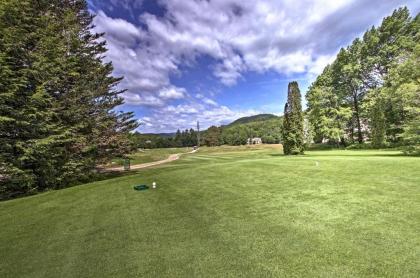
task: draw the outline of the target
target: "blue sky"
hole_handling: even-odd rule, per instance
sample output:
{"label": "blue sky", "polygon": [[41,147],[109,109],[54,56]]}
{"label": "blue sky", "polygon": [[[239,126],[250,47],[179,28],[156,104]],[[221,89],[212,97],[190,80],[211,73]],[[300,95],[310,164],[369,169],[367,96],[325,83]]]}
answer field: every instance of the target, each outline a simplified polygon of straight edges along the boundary
{"label": "blue sky", "polygon": [[333,61],[339,49],[346,46],[371,26],[380,24],[383,17],[392,13],[395,8],[407,5],[413,15],[420,11],[419,1],[381,0],[364,1],[360,0],[266,0],[254,1],[232,0],[89,0],[89,9],[96,15],[94,22],[96,31],[105,33],[108,50],[106,60],[113,63],[115,76],[125,76],[120,88],[128,89],[124,96],[125,104],[118,109],[125,111],[133,111],[142,124],[138,132],[169,132],[193,127],[198,119],[204,128],[213,125],[226,124],[240,117],[264,113],[281,114],[285,103],[287,86],[290,81],[298,81],[303,96],[311,83],[327,64]]}

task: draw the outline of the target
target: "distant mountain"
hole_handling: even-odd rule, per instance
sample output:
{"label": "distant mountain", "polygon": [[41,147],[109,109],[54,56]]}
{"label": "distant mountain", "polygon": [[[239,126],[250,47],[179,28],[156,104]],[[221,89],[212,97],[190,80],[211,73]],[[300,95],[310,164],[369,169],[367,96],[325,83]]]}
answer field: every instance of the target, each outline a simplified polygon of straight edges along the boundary
{"label": "distant mountain", "polygon": [[255,122],[265,121],[274,119],[278,119],[279,117],[275,115],[271,114],[260,114],[256,115],[245,117],[240,118],[229,124],[226,126],[232,126],[237,125],[250,123]]}

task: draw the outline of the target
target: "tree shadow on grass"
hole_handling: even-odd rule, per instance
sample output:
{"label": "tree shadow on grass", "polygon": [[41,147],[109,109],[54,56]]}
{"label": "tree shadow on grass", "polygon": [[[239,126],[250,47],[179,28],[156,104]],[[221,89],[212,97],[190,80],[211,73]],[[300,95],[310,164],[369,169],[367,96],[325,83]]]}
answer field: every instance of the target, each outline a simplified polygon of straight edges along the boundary
{"label": "tree shadow on grass", "polygon": [[88,177],[63,187],[52,188],[48,188],[41,190],[34,189],[34,190],[27,192],[15,192],[7,194],[0,194],[0,202],[32,196],[37,195],[51,191],[56,191],[77,186],[82,186],[86,184],[116,178],[138,174],[138,170],[133,170],[129,171],[116,171],[102,172],[98,172]]}
{"label": "tree shadow on grass", "polygon": [[390,153],[386,151],[383,151],[383,153],[367,152],[362,150],[360,151],[361,152],[352,150],[347,153],[346,152],[342,153],[336,153],[327,151],[314,154],[308,153],[310,154],[305,154],[305,156],[310,157],[416,157],[414,156],[405,154],[401,152],[395,153]]}
{"label": "tree shadow on grass", "polygon": [[90,178],[88,182],[93,182],[110,179],[126,176],[132,175],[136,173],[136,171],[111,171],[107,172],[100,172],[95,175],[91,178]]}
{"label": "tree shadow on grass", "polygon": [[[402,152],[395,152],[395,150],[382,150],[382,153],[377,153],[381,151],[381,150],[375,152],[375,150],[369,151],[363,150],[359,150],[343,151],[343,153],[334,152],[338,150],[325,150],[321,151],[316,151],[316,153],[312,154],[311,151],[302,155],[293,155],[287,156],[282,153],[269,154],[269,156],[276,157],[312,157],[310,158],[318,157],[415,157],[419,158],[419,155],[409,155]],[[388,153],[393,152],[395,153]]]}
{"label": "tree shadow on grass", "polygon": [[401,154],[347,154],[343,155],[339,154],[309,154],[304,156],[309,157],[415,157],[413,156]]}
{"label": "tree shadow on grass", "polygon": [[285,155],[281,153],[277,153],[275,154],[268,154],[271,156],[276,157],[285,156]]}

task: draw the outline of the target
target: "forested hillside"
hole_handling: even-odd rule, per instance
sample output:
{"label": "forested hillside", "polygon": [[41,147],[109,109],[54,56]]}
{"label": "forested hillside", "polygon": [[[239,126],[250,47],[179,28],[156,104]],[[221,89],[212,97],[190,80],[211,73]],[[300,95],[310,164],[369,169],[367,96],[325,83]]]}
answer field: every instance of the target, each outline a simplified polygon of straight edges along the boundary
{"label": "forested hillside", "polygon": [[[262,117],[255,116],[254,121],[246,121],[243,123],[236,121],[230,125],[221,127],[221,134],[219,140],[219,144],[237,145],[241,145],[246,144],[248,138],[258,137],[262,139],[263,143],[273,144],[275,143],[279,143],[281,139],[282,117],[278,117],[273,115],[266,116],[264,113]],[[204,133],[205,137],[208,137],[208,134]],[[214,142],[208,142],[211,146]],[[210,128],[207,132],[209,133]]]}
{"label": "forested hillside", "polygon": [[250,123],[255,122],[263,121],[279,118],[275,115],[271,114],[259,114],[257,115],[245,117],[240,118],[229,124],[228,126],[233,126],[233,125]]}
{"label": "forested hillside", "polygon": [[325,68],[323,72],[311,86],[306,96],[308,107],[308,116],[314,131],[314,138],[317,143],[326,140],[343,144],[362,143],[369,140],[373,147],[381,147],[391,145],[405,145],[407,152],[419,152],[420,148],[420,18],[418,14],[412,19],[407,8],[399,8],[390,16],[385,18],[380,26],[372,28],[365,32],[362,38],[355,39],[350,46],[341,49],[333,63]]}
{"label": "forested hillside", "polygon": [[[218,127],[212,126],[206,130],[200,132],[200,145],[215,146],[224,145],[242,145],[247,144],[247,138],[260,137],[264,143],[272,144],[279,143],[281,139],[282,118],[271,114],[261,114],[252,116],[240,118],[227,125]],[[198,145],[197,138],[197,132],[193,129],[181,131],[179,130],[172,136],[164,136],[157,134],[145,134],[136,133],[131,136],[133,143],[140,148],[155,148],[178,147],[189,147]]]}

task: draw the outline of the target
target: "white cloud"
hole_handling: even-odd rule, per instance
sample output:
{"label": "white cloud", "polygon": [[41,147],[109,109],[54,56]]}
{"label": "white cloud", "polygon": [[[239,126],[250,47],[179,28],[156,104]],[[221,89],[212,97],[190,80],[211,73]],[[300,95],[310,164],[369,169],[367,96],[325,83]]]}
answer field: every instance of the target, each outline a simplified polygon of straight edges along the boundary
{"label": "white cloud", "polygon": [[112,44],[116,43],[121,44],[128,47],[134,45],[136,42],[145,37],[146,33],[141,29],[126,21],[127,20],[117,18],[115,19],[108,17],[103,11],[99,11],[95,19],[96,30],[99,32],[106,32],[106,39]]}
{"label": "white cloud", "polygon": [[205,103],[212,106],[217,106],[218,104],[217,102],[213,100],[208,98],[204,98],[203,101]]}
{"label": "white cloud", "polygon": [[[208,56],[212,62],[208,65],[214,75],[223,85],[232,86],[245,79],[246,74],[250,72],[264,73],[270,70],[289,77],[298,74],[311,81],[325,66],[333,60],[339,48],[348,44],[354,37],[359,35],[373,24],[378,24],[381,18],[400,5],[406,4],[419,10],[420,4],[413,0],[397,0],[391,1],[373,0],[369,1],[357,0],[268,0],[254,1],[232,0],[195,1],[177,0],[159,0],[157,3],[165,8],[164,14],[158,16],[143,12],[135,15],[131,14],[132,22],[139,20],[140,24],[136,25],[126,20],[112,17],[99,10],[94,20],[97,32],[106,32],[108,52],[107,59],[113,62],[115,74],[124,76],[121,86],[129,90],[124,95],[127,104],[151,107],[155,115],[148,123],[156,130],[187,125],[199,118],[206,124],[213,120],[215,124],[257,111],[237,111],[220,105],[210,97],[210,91],[202,93],[202,97],[192,99],[185,88],[177,87],[171,82],[171,78],[182,75],[182,68],[196,66],[198,57]],[[143,0],[111,0],[114,8],[120,7],[132,13],[140,10]],[[180,116],[173,121],[174,114]]]}
{"label": "white cloud", "polygon": [[241,72],[245,70],[247,68],[246,67],[243,60],[239,55],[235,55],[230,57],[223,60],[223,62],[215,66],[214,71],[214,75],[219,78],[222,83],[228,86],[234,85],[238,79],[242,77]]}
{"label": "white cloud", "polygon": [[[113,62],[115,74],[124,76],[121,86],[129,91],[126,98],[126,102],[131,104],[146,105],[150,105],[150,103],[158,103],[160,106],[168,100],[181,97],[185,92],[180,88],[176,89],[170,82],[169,74],[177,74],[178,70],[179,58],[171,54],[152,47],[147,47],[150,43],[150,35],[140,28],[125,20],[108,17],[104,12],[99,11],[95,19],[96,31],[106,33],[107,46],[108,50],[106,59]],[[178,92],[170,97],[169,94],[175,91]],[[138,98],[133,96],[138,94]]]}
{"label": "white cloud", "polygon": [[143,2],[143,0],[110,0],[111,4],[116,7],[120,6],[127,10],[129,10],[133,8],[133,7],[138,8],[139,8],[142,6]]}
{"label": "white cloud", "polygon": [[283,74],[304,73],[310,69],[312,62],[316,57],[309,44],[305,43],[306,37],[312,37],[310,26],[319,22],[326,16],[343,7],[350,2],[345,0],[337,1],[333,0],[313,1],[248,1],[230,0],[196,1],[171,0],[162,2],[166,7],[168,12],[165,18],[160,18],[150,15],[146,15],[142,17],[152,35],[157,37],[161,41],[165,41],[176,54],[181,55],[188,53],[209,55],[218,61],[214,67],[214,75],[224,84],[229,86],[233,85],[242,78],[242,73],[248,71],[263,72],[273,70]]}
{"label": "white cloud", "polygon": [[241,117],[259,114],[261,111],[251,109],[247,110],[233,110],[225,106],[210,106],[210,107],[197,103],[192,103],[188,104],[180,105],[175,106],[171,105],[155,111],[155,112],[152,116],[140,118],[140,122],[144,124],[138,129],[141,133],[158,132],[173,132],[179,129],[183,130],[186,129],[195,128],[196,124],[196,120],[200,122],[200,126],[205,129],[212,125],[220,125],[227,124]]}
{"label": "white cloud", "polygon": [[163,99],[167,100],[170,99],[181,99],[185,97],[186,95],[186,89],[173,86],[169,87],[167,87],[160,90],[158,95]]}
{"label": "white cloud", "polygon": [[314,60],[308,70],[308,76],[312,79],[313,79],[321,73],[327,65],[332,63],[336,57],[335,53],[334,55],[324,55],[317,57],[318,58]]}
{"label": "white cloud", "polygon": [[123,95],[126,104],[133,105],[137,105],[155,107],[161,107],[165,104],[164,103],[161,99],[156,97],[153,95],[144,95],[134,94],[129,92],[125,92]]}
{"label": "white cloud", "polygon": [[207,97],[201,94],[196,94],[196,98],[201,100],[204,103],[211,106],[218,106],[218,103],[214,100]]}
{"label": "white cloud", "polygon": [[179,114],[183,115],[188,114],[197,114],[200,108],[199,106],[195,106],[190,104],[181,104],[183,105],[171,106],[173,105],[168,106],[161,110],[160,111],[166,114],[175,114],[179,115]]}
{"label": "white cloud", "polygon": [[[158,16],[147,13],[137,15],[143,25],[136,26],[126,20],[108,17],[103,11],[99,11],[94,23],[97,25],[97,30],[106,32],[109,50],[109,59],[113,61],[117,73],[127,77],[123,84],[131,93],[140,94],[154,92],[158,98],[161,90],[171,85],[170,76],[180,74],[180,65],[194,65],[195,58],[202,55],[207,55],[216,60],[212,67],[214,75],[225,85],[231,86],[243,78],[243,73],[249,71],[263,72],[272,71],[287,75],[318,72],[328,59],[323,58],[334,55],[339,47],[367,28],[400,4],[414,3],[413,0],[404,1],[400,0],[388,1],[373,0],[368,2],[360,0],[304,0],[300,1],[282,0],[243,1],[237,0],[187,1],[183,0],[168,0],[157,2],[166,9],[164,16]],[[143,1],[112,1],[113,5],[127,9],[131,7],[141,7]]]}

